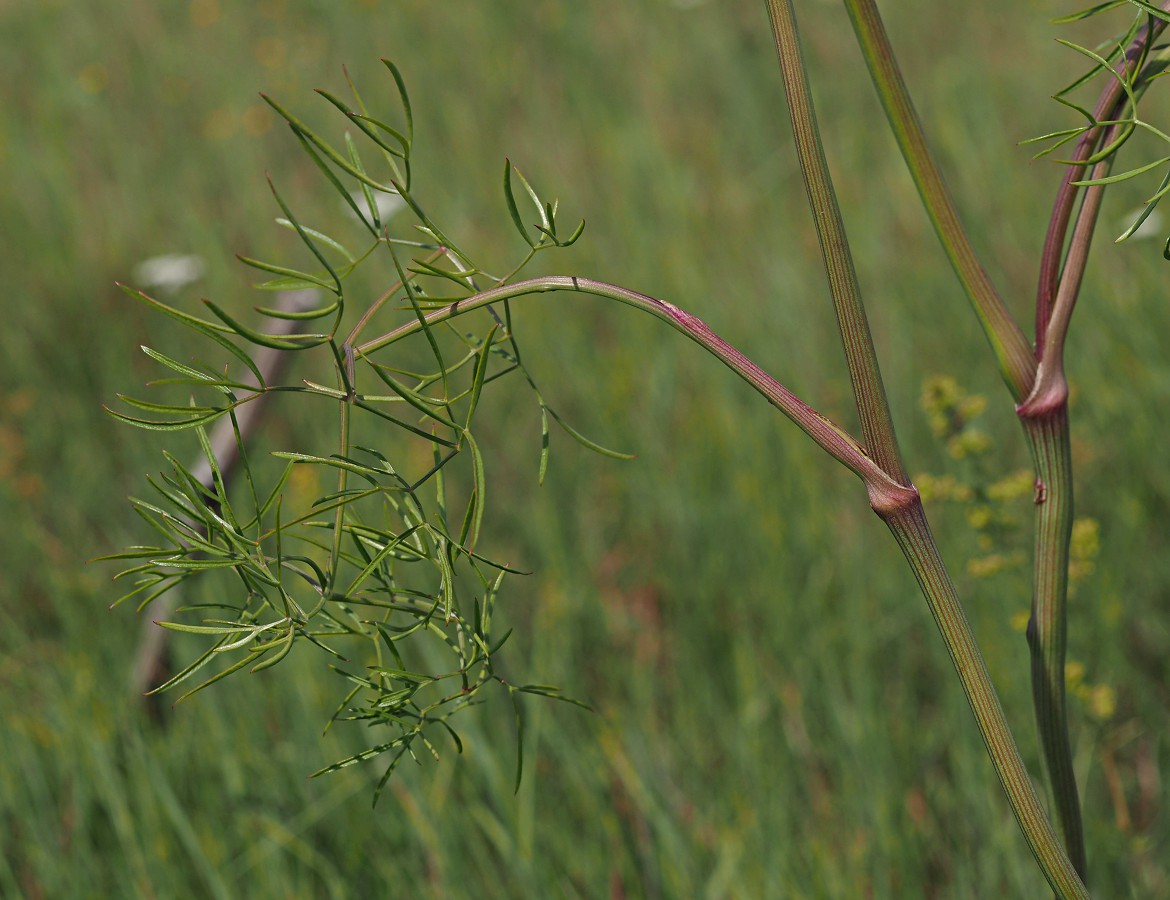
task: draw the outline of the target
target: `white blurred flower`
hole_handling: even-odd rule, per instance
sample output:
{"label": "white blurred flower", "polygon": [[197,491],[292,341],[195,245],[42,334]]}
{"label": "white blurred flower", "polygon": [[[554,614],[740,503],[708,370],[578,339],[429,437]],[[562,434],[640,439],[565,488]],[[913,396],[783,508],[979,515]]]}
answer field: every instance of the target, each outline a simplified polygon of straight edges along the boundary
{"label": "white blurred flower", "polygon": [[[384,223],[405,207],[405,201],[396,193],[385,193],[371,189],[380,220]],[[361,189],[350,193],[351,198],[364,215],[368,215],[368,205],[365,197]],[[353,216],[353,209],[346,203],[345,209]]]}
{"label": "white blurred flower", "polygon": [[176,293],[184,287],[199,280],[205,272],[205,264],[201,257],[188,254],[166,254],[148,258],[139,263],[133,270],[132,275],[134,283],[143,288],[170,294]]}

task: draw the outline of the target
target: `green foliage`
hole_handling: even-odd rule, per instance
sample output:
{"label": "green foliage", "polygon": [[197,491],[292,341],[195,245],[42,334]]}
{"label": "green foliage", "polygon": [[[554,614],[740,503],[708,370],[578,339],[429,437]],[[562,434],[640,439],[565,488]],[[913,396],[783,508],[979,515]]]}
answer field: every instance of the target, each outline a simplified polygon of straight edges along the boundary
{"label": "green foliage", "polygon": [[[1121,173],[1109,173],[1113,156],[1140,131],[1170,145],[1170,137],[1139,115],[1139,102],[1155,81],[1165,76],[1170,57],[1170,47],[1134,40],[1150,29],[1161,30],[1170,19],[1166,11],[1139,0],[1115,0],[1054,20],[1058,25],[1078,22],[1119,8],[1134,14],[1123,32],[1090,48],[1060,38],[1060,43],[1076,51],[1092,63],[1091,68],[1055,94],[1053,98],[1085,118],[1085,124],[1031,139],[1025,143],[1048,143],[1036,158],[1051,154],[1070,143],[1090,136],[1101,129],[1108,133],[1094,152],[1059,161],[1083,169],[1105,163],[1103,167],[1074,182],[1078,186],[1117,184],[1164,167],[1170,160],[1170,155],[1141,163]],[[1169,168],[1159,186],[1145,201],[1134,219],[1116,239],[1119,244],[1133,236],[1149,217],[1170,188]],[[1102,81],[1117,88],[1111,100],[1091,109],[1071,99],[1080,89],[1091,85],[1099,90]],[[1170,254],[1170,241],[1168,237],[1165,254]]]}
{"label": "green foliage", "polygon": [[[784,215],[800,205],[770,129],[711,128],[713,121],[767,121],[777,102],[755,8],[724,16],[723,3],[677,13],[663,6],[537,4],[525,10],[401,6],[392,30],[372,5],[336,9],[294,2],[222,9],[218,27],[189,27],[187,4],[92,18],[86,8],[14,14],[12,67],[33,84],[4,114],[0,153],[26,167],[4,199],[14,295],[49,301],[18,304],[5,340],[4,498],[14,512],[2,551],[11,594],[6,621],[6,894],[71,896],[80,882],[106,894],[339,895],[395,884],[425,896],[527,896],[557,885],[587,897],[621,886],[628,894],[966,896],[977,881],[1021,897],[1042,891],[972,743],[919,605],[842,478],[728,378],[695,379],[693,357],[637,321],[621,326],[638,359],[599,353],[617,342],[609,312],[538,305],[524,311],[525,362],[541,379],[579,365],[589,384],[554,392],[574,421],[603,422],[643,456],[632,478],[567,450],[540,496],[533,495],[533,411],[488,391],[478,441],[490,453],[493,545],[539,574],[509,578],[510,662],[588,697],[604,717],[551,716],[534,706],[526,728],[527,760],[539,770],[513,799],[510,715],[466,717],[460,733],[474,752],[396,780],[373,817],[352,800],[370,789],[358,767],[306,784],[300,775],[361,748],[319,728],[338,700],[314,653],[292,654],[278,670],[184,705],[165,733],[145,732],[114,687],[133,646],[123,616],[85,616],[110,590],[68,563],[143,536],[112,513],[151,460],[152,437],[134,443],[94,413],[98,400],[147,376],[124,348],[148,341],[186,362],[196,346],[101,288],[146,253],[187,245],[207,254],[210,296],[244,294],[223,250],[282,260],[278,229],[252,230],[272,206],[257,173],[267,166],[300,217],[338,235],[333,206],[313,208],[304,167],[273,137],[251,138],[257,84],[295,102],[312,83],[332,82],[338,58],[373,61],[390,41],[425,109],[429,152],[416,173],[441,215],[486,258],[506,258],[488,226],[506,220],[496,188],[499,160],[511,151],[542,181],[567,184],[592,229],[574,267],[622,277],[695,310],[783,370],[843,422],[838,388],[814,376],[833,355],[803,247]],[[1094,258],[1081,305],[1071,377],[1084,391],[1072,423],[1082,475],[1077,507],[1101,518],[1102,562],[1080,590],[1071,639],[1092,680],[1117,685],[1117,717],[1080,735],[1089,815],[1094,884],[1104,895],[1164,893],[1165,834],[1146,775],[1163,766],[1161,677],[1165,473],[1142,449],[1162,445],[1163,310],[1142,287],[1158,274],[1136,248]],[[1053,168],[1022,170],[1011,143],[1047,114],[1035,101],[1062,62],[1039,18],[1005,33],[1002,3],[957,10],[912,2],[888,14],[961,207],[984,218],[973,234],[1015,294],[1023,294]],[[824,126],[849,136],[831,159],[855,200],[848,214],[863,282],[881,310],[876,318],[895,410],[911,408],[924,370],[955,372],[976,393],[993,394],[978,348],[937,335],[941,304],[955,292],[916,215],[864,91],[852,55],[817,37],[812,56],[839,75],[820,84]],[[1028,719],[1017,637],[988,624],[979,638],[1013,668],[993,667],[1014,722]],[[274,413],[268,446],[312,449],[319,422],[296,406]],[[985,425],[1014,468],[1025,461],[994,402]],[[320,466],[296,465],[289,485],[308,503]],[[907,457],[934,458],[908,415]],[[944,534],[948,557],[965,559],[967,530]],[[100,62],[109,76],[104,94],[78,88]],[[999,623],[1000,597],[982,592],[973,605]],[[629,80],[632,53],[651,52],[654,66]],[[543,84],[516,114],[515,84]],[[212,53],[233,65],[195,66],[186,53]],[[177,107],[171,97],[184,77],[200,87]],[[760,252],[760,236],[783,234],[783,252]],[[180,650],[196,655],[199,636],[176,635]],[[459,47],[433,70],[434,46]],[[268,68],[281,40],[289,63]],[[951,52],[939,67],[939,33]],[[840,564],[865,557],[863,573]]]}
{"label": "green foliage", "polygon": [[[514,340],[510,300],[558,288],[607,297],[659,316],[719,359],[863,481],[870,505],[889,528],[920,585],[1018,824],[1049,884],[1061,899],[1087,898],[1084,836],[1066,701],[1066,613],[1074,524],[1065,345],[1104,186],[1160,166],[1165,158],[1116,177],[1107,175],[1116,152],[1139,125],[1136,87],[1157,77],[1147,66],[1165,22],[1148,12],[1124,34],[1115,61],[1069,43],[1097,64],[1073,89],[1103,70],[1110,79],[1083,129],[1053,136],[1078,142],[1054,206],[1042,257],[1032,348],[983,269],[938,170],[873,0],[846,2],[863,55],[925,208],[994,350],[1033,456],[1036,513],[1033,602],[1027,630],[1036,718],[1055,811],[1050,819],[1037,794],[902,455],[818,122],[793,0],[766,0],[800,166],[821,250],[860,427],[859,440],[804,402],[691,313],[650,296],[578,276],[512,281],[541,249],[569,247],[582,235],[583,223],[564,240],[557,235],[556,212],[519,176],[541,219],[530,238],[516,203],[510,163],[505,163],[503,188],[509,216],[530,251],[506,276],[490,276],[429,217],[412,192],[413,110],[400,71],[384,60],[398,90],[403,126],[372,117],[347,74],[357,110],[327,91],[318,92],[378,147],[392,178],[372,179],[349,132],[342,153],[281,104],[264,96],[344,202],[388,252],[399,281],[368,308],[342,341],[346,289],[319,244],[345,257],[350,275],[359,259],[325,231],[303,227],[269,181],[284,218],[325,271],[317,273],[241,256],[246,264],[279,277],[260,287],[324,288],[335,296],[326,306],[289,315],[300,323],[334,316],[328,332],[260,333],[206,300],[227,331],[269,351],[295,351],[327,344],[334,364],[335,388],[306,379],[300,389],[338,403],[340,447],[329,458],[301,452],[278,453],[290,466],[261,503],[236,414],[238,385],[148,349],[151,358],[182,376],[164,383],[219,390],[230,401],[222,407],[122,399],[137,410],[169,418],[118,417],[152,431],[197,428],[208,474],[200,478],[174,461],[174,477],[153,485],[170,509],[137,500],[137,510],[171,545],[133,548],[112,558],[147,562],[124,569],[119,577],[140,576],[129,597],[148,591],[147,603],[194,573],[234,571],[248,599],[227,609],[234,617],[166,627],[216,638],[216,643],[163,687],[180,685],[219,652],[249,651],[195,688],[200,689],[250,664],[254,674],[281,662],[299,637],[348,663],[325,639],[359,637],[376,648],[369,678],[338,670],[355,685],[333,715],[391,726],[392,737],[320,771],[331,772],[391,752],[374,800],[417,737],[437,756],[425,729],[448,725],[450,714],[474,703],[481,687],[494,680],[512,693],[520,749],[524,719],[514,691],[559,695],[547,687],[514,688],[496,673],[492,655],[507,640],[492,641],[491,607],[505,572],[515,571],[476,552],[487,496],[486,469],[471,427],[489,372],[497,331],[509,346],[490,380],[521,370],[535,393],[543,416],[541,480],[547,463],[547,408]],[[416,480],[406,479],[384,453],[353,441],[353,410],[374,414],[431,443],[433,464]],[[282,486],[295,463],[336,468],[337,486],[291,522],[332,532],[320,540],[285,531]],[[929,397],[936,432],[960,459],[988,449],[952,384]],[[226,414],[252,498],[248,518],[236,513],[205,422]],[[404,268],[373,191],[402,202],[429,243],[406,242],[434,254]],[[433,629],[456,653],[459,667],[445,674],[419,673],[404,661],[398,642]],[[467,448],[472,477],[460,528],[447,516],[446,466]],[[373,361],[373,356],[418,332],[433,358],[421,372]],[[360,333],[400,290],[413,320],[362,343]],[[403,586],[398,565],[431,560],[439,587]],[[470,617],[455,588],[459,567],[470,568],[483,591]],[[454,332],[454,321],[483,308],[494,322],[482,339]],[[168,309],[168,313],[241,357],[219,326]],[[467,346],[452,365],[436,334],[442,326]],[[412,424],[377,407],[397,400],[423,415]],[[375,395],[358,390],[366,366],[393,394]],[[462,687],[422,703],[423,689],[457,677]],[[308,584],[313,595],[301,603],[285,586],[285,573]],[[257,382],[252,400],[272,392],[259,365],[245,358]],[[981,531],[992,525],[991,507],[982,504],[968,516]],[[472,372],[470,386],[452,395],[451,377],[466,365]],[[429,511],[416,491],[433,480],[436,497]],[[283,551],[290,537],[303,541],[310,555]],[[353,607],[382,607],[380,618],[361,618]],[[461,289],[454,295],[435,294],[432,279]],[[1009,492],[1016,479],[994,484],[987,496]],[[1077,165],[1092,166],[1088,180],[1071,176]],[[367,580],[386,596],[375,599],[366,591]],[[365,688],[367,705],[348,705]],[[351,488],[351,475],[368,482],[364,489]],[[517,752],[517,789],[522,771],[523,749]],[[365,199],[369,220],[354,200]]]}
{"label": "green foliage", "polygon": [[[312,645],[325,653],[349,687],[330,719],[364,723],[375,736],[374,745],[316,772],[324,775],[384,755],[390,759],[374,794],[375,802],[399,761],[422,747],[438,758],[431,734],[438,729],[463,749],[450,717],[479,702],[484,686],[502,686],[512,696],[517,728],[517,787],[523,770],[521,693],[567,700],[554,686],[509,683],[497,672],[496,655],[511,634],[493,629],[496,603],[505,575],[518,571],[477,551],[489,493],[486,464],[472,430],[484,385],[519,372],[534,392],[542,420],[541,479],[547,467],[549,416],[589,448],[620,457],[581,436],[545,403],[521,360],[506,299],[500,315],[490,306],[481,334],[430,324],[424,311],[444,308],[478,292],[480,283],[503,287],[543,250],[569,247],[582,235],[583,221],[567,238],[560,235],[556,202],[545,202],[521,174],[515,173],[536,210],[535,238],[529,235],[513,194],[511,164],[504,169],[504,192],[512,222],[530,249],[504,276],[489,275],[424,212],[412,189],[413,115],[403,76],[392,62],[384,61],[397,89],[403,123],[399,130],[372,116],[354,88],[355,110],[329,92],[319,92],[374,144],[391,177],[384,184],[372,178],[348,130],[344,155],[280,104],[266,97],[326,179],[365,227],[372,244],[354,254],[337,238],[302,225],[271,182],[283,225],[293,230],[320,268],[314,272],[241,256],[246,265],[278,277],[255,286],[262,290],[322,289],[333,295],[322,307],[300,311],[261,309],[270,316],[306,322],[328,321],[326,331],[290,334],[258,332],[210,301],[204,303],[220,322],[197,318],[139,292],[138,297],[227,351],[255,375],[255,386],[232,379],[200,360],[188,366],[146,346],[145,355],[177,375],[153,383],[186,392],[186,402],[158,403],[121,396],[123,402],[149,418],[113,411],[120,421],[155,431],[196,430],[209,482],[167,452],[169,472],[149,481],[154,494],[132,503],[160,540],[106,558],[131,563],[116,576],[134,584],[119,602],[134,598],[140,610],[172,589],[214,598],[181,607],[192,620],[159,623],[173,631],[201,636],[211,643],[195,659],[154,690],[186,689],[180,700],[244,668],[255,674],[283,662],[295,645]],[[254,468],[236,410],[275,392],[304,394],[336,408],[339,445],[329,456],[284,451],[272,454],[286,463],[269,485]],[[257,363],[232,338],[285,353],[327,348],[333,387],[305,378],[298,384],[269,384]],[[362,262],[391,262],[398,279],[343,336],[348,279]],[[421,371],[405,370],[395,335],[358,343],[364,329],[386,317],[386,310],[414,315],[431,356]],[[334,478],[334,488],[297,507],[286,503],[286,489],[295,466],[317,467]],[[227,484],[205,425],[229,417],[240,467],[240,488]],[[391,236],[373,192],[402,198],[425,242]],[[442,648],[437,654],[411,650],[416,640],[429,638]],[[186,583],[210,576],[216,586],[201,590]],[[400,250],[424,253],[403,266]],[[357,442],[377,433],[379,447]],[[340,255],[344,265],[330,264],[329,253]]]}

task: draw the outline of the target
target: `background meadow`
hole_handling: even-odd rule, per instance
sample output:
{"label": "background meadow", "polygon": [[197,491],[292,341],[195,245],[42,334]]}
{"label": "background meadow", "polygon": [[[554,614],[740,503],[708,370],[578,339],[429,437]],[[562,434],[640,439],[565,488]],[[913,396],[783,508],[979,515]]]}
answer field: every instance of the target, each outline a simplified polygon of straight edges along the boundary
{"label": "background meadow", "polygon": [[[790,138],[763,4],[744,0],[497,4],[296,0],[68,3],[0,1],[0,148],[5,322],[0,370],[0,895],[16,897],[921,897],[1034,896],[1045,890],[995,780],[923,599],[858,484],[740,382],[657,322],[580,297],[553,296],[516,305],[525,356],[551,402],[586,434],[639,455],[632,463],[595,457],[556,432],[548,481],[538,488],[539,417],[528,395],[505,382],[490,400],[488,546],[535,574],[512,580],[499,615],[517,629],[506,663],[517,679],[555,683],[596,710],[529,701],[525,782],[513,795],[514,731],[504,699],[461,717],[466,753],[402,767],[374,811],[368,798],[381,769],[361,766],[308,782],[305,775],[361,746],[360,728],[321,729],[343,691],[317,655],[304,654],[256,677],[234,677],[153,723],[128,685],[140,620],[113,602],[112,567],[85,560],[146,539],[126,501],[163,462],[160,447],[191,457],[194,438],[159,439],[118,425],[99,406],[158,374],[138,345],[189,354],[207,351],[113,286],[158,253],[198,254],[207,270],[173,301],[191,311],[203,295],[242,315],[263,300],[234,254],[287,259],[295,240],[277,226],[266,171],[303,221],[344,229],[344,210],[257,91],[340,133],[312,87],[344,90],[343,63],[375,109],[395,108],[381,55],[401,66],[415,103],[419,193],[454,234],[500,267],[519,256],[498,183],[505,155],[587,229],[580,243],[545,268],[614,281],[690,309],[828,415],[851,426],[848,386]],[[1111,246],[1149,182],[1110,196],[1069,345],[1079,513],[1098,524],[1086,537],[1070,622],[1076,755],[1083,787],[1093,891],[1103,897],[1156,897],[1170,890],[1170,819],[1165,808],[1170,632],[1169,308],[1158,240]],[[822,121],[905,452],[913,471],[983,485],[1026,467],[1026,449],[978,328],[919,207],[837,3],[799,4]],[[1080,70],[1046,18],[1071,10],[1066,4],[908,2],[889,5],[887,24],[936,150],[993,276],[1027,321],[1036,263],[1058,170],[1016,142],[1072,123],[1049,96]],[[1029,500],[1004,499],[992,529],[968,503],[927,504],[1026,758],[1038,774],[1021,614],[1028,606]],[[933,436],[919,400],[927,380],[942,376],[989,400],[977,423],[989,449],[956,460]],[[264,447],[311,447],[332,420],[289,404],[273,407]]]}

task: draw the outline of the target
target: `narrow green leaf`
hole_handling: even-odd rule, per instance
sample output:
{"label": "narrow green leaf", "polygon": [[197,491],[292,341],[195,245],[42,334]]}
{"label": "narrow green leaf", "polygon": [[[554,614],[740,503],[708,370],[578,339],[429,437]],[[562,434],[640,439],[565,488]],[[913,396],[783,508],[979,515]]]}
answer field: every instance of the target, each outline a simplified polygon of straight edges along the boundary
{"label": "narrow green leaf", "polygon": [[1170,155],[1119,174],[1071,182],[1075,186],[1088,186],[1112,184],[1129,179],[1170,162]]}
{"label": "narrow green leaf", "polygon": [[254,343],[258,345],[280,350],[302,350],[321,345],[329,340],[329,336],[324,334],[304,334],[291,337],[263,334],[245,326],[217,305],[208,300],[204,300],[205,305],[218,317],[232,328],[232,330]]}
{"label": "narrow green leaf", "polygon": [[[1137,99],[1133,92],[1130,82],[1113,70],[1108,61],[1095,52],[1070,41],[1058,38],[1057,42],[1087,57],[1097,63],[1098,69],[1103,70],[1115,79],[1127,96],[1134,108],[1137,108]],[[1160,13],[1161,17],[1165,18],[1168,14]],[[1137,0],[1129,0],[1129,2],[1137,2]]]}
{"label": "narrow green leaf", "polygon": [[302,147],[318,168],[325,176],[357,218],[376,239],[380,237],[378,225],[371,223],[362,212],[350,193],[337,177],[327,163],[320,156],[303,134],[293,129],[296,136]]}
{"label": "narrow green leaf", "polygon": [[215,652],[222,642],[227,641],[225,637],[205,651],[192,662],[170,678],[156,687],[146,692],[144,696],[152,696],[171,689],[184,681],[215,658]]}
{"label": "narrow green leaf", "polygon": [[189,315],[156,300],[141,292],[119,283],[118,287],[132,297],[139,300],[217,343],[246,365],[256,378],[259,385],[265,383],[262,373],[248,354],[223,335],[227,333],[232,333],[232,329]]}
{"label": "narrow green leaf", "polygon": [[[368,116],[357,112],[352,109],[342,100],[329,92],[322,89],[315,89],[316,93],[323,97],[338,109],[369,138],[382,149],[396,157],[405,159],[410,146],[405,136],[390,126]],[[377,128],[389,134],[398,142],[399,146],[395,147],[387,143],[378,133]],[[376,126],[372,129],[369,125]]]}
{"label": "narrow green leaf", "polygon": [[250,672],[254,674],[274,666],[283,660],[289,653],[293,645],[296,633],[296,629],[290,625],[286,635],[281,637],[277,642],[270,643],[262,648],[253,648],[253,652],[266,653],[275,646],[277,652],[252,666]]}
{"label": "narrow green leaf", "polygon": [[421,275],[428,275],[449,280],[464,288],[468,287],[468,278],[480,273],[476,269],[463,269],[453,272],[434,265],[423,260],[416,259],[407,270],[413,273]]}
{"label": "narrow green leaf", "polygon": [[[440,371],[443,375],[442,379],[444,396],[449,395],[446,375],[447,367],[430,325],[419,305],[414,290],[401,265],[396,252],[391,244],[389,250],[401,283],[422,330],[426,338],[438,365]],[[409,400],[405,394],[400,393],[403,398]]]}
{"label": "narrow green leaf", "polygon": [[[441,577],[441,592],[444,609],[444,617],[447,622],[451,621],[454,616],[454,599],[455,595],[454,578],[454,571],[448,557],[450,542],[441,537],[436,540],[437,551],[432,560],[439,569]],[[433,529],[427,529],[433,533]]]}
{"label": "narrow green leaf", "polygon": [[294,222],[286,218],[276,218],[276,223],[281,226],[309,236],[333,249],[345,258],[348,263],[356,263],[357,259],[347,248],[334,238],[319,231],[303,226],[298,227]]}
{"label": "narrow green leaf", "polygon": [[136,607],[136,612],[140,612],[156,599],[178,585],[185,577],[182,573],[166,576],[158,574],[149,579],[143,579],[141,586],[121,597],[111,605],[111,609],[119,605],[126,600],[144,591],[148,591]]}
{"label": "narrow green leaf", "polygon": [[285,451],[275,451],[271,454],[277,458],[290,460],[297,463],[306,463],[323,465],[351,472],[367,480],[372,484],[380,486],[380,478],[385,473],[354,460],[336,455],[324,457],[301,453]]}
{"label": "narrow green leaf", "polygon": [[153,412],[179,414],[188,414],[198,417],[215,416],[226,412],[228,407],[197,407],[189,405],[173,404],[161,404],[143,400],[120,394],[115,394],[118,398],[131,407],[148,412]]}
{"label": "narrow green leaf", "polygon": [[250,661],[249,657],[245,656],[240,660],[183,694],[175,701],[175,705],[236,672],[247,666]]}
{"label": "narrow green leaf", "polygon": [[[381,146],[384,158],[396,181],[404,181],[409,188],[411,173],[410,148],[408,140],[394,129],[390,129],[394,136],[399,137],[402,145],[402,151],[398,152]],[[377,121],[369,119],[369,110],[351,78],[347,69],[343,65],[343,71],[348,86],[360,110],[363,117],[372,122]],[[396,159],[402,159],[404,169],[400,171]],[[390,128],[379,121],[375,123],[380,127]]]}
{"label": "narrow green leaf", "polygon": [[1142,211],[1135,220],[1114,242],[1121,243],[1129,238],[1142,226],[1161,200],[1170,190],[1170,171],[1164,176],[1157,191],[1146,202]]}
{"label": "narrow green leaf", "polygon": [[517,167],[516,174],[534,204],[541,219],[541,223],[545,229],[551,230],[552,224],[547,213],[546,207],[530,184]]}
{"label": "narrow green leaf", "polygon": [[358,588],[402,543],[416,532],[422,526],[414,525],[395,537],[373,556],[370,561],[354,578],[345,592],[346,597],[356,593]]}
{"label": "narrow green leaf", "polygon": [[521,703],[516,691],[509,686],[509,697],[513,706],[516,725],[516,740],[517,754],[514,793],[518,793],[522,782],[523,766],[524,718]]}
{"label": "narrow green leaf", "polygon": [[363,761],[371,759],[402,744],[404,738],[400,737],[390,742],[369,748],[323,768],[313,773],[309,777],[314,778],[337,771]]}
{"label": "narrow green leaf", "polygon": [[371,362],[371,367],[377,376],[397,395],[407,403],[427,417],[457,432],[463,430],[454,421],[441,414],[435,407],[443,403],[414,391],[394,378],[381,366]]}
{"label": "narrow green leaf", "polygon": [[256,391],[256,386],[210,374],[181,363],[149,347],[143,345],[139,348],[149,357],[162,365],[190,378],[195,381],[220,390],[224,393],[228,393],[228,389]]}
{"label": "narrow green leaf", "polygon": [[369,666],[368,669],[388,677],[395,680],[405,681],[419,685],[429,684],[437,680],[435,676],[413,672],[398,668],[390,668],[379,666]]}
{"label": "narrow green leaf", "polygon": [[471,394],[467,416],[465,422],[465,429],[470,427],[481,396],[486,377],[491,348],[500,326],[497,324],[492,327],[483,342],[477,360],[472,382]]}
{"label": "narrow green leaf", "polygon": [[550,450],[550,434],[548,410],[545,404],[541,401],[540,405],[541,427],[541,449],[539,459],[538,484],[543,486],[548,466]]}
{"label": "narrow green leaf", "polygon": [[154,624],[170,630],[187,633],[209,635],[228,635],[254,631],[255,626],[246,624],[232,624],[200,626],[174,622],[158,621]]}
{"label": "narrow green leaf", "polygon": [[168,422],[143,419],[125,415],[103,405],[104,410],[117,420],[146,430],[167,431],[178,431],[194,427],[200,424],[210,421],[220,415],[222,411],[217,411],[212,414],[190,418],[185,420]]}
{"label": "narrow green leaf", "polygon": [[587,438],[571,426],[551,407],[545,406],[548,412],[562,428],[572,437],[587,448],[604,456],[617,459],[631,460],[636,458],[636,454],[632,454],[609,449]]}
{"label": "narrow green leaf", "polygon": [[382,59],[383,64],[387,67],[395,81],[402,105],[406,124],[406,141],[408,149],[413,143],[413,120],[411,104],[404,80],[397,66],[388,59]]}
{"label": "narrow green leaf", "polygon": [[512,689],[518,692],[529,693],[564,702],[577,706],[592,713],[592,708],[586,704],[562,693],[559,688],[549,685],[530,684],[522,686],[516,686]]}
{"label": "narrow green leaf", "polygon": [[342,400],[346,400],[349,396],[346,391],[322,385],[304,378],[304,384],[308,388],[310,393],[316,393],[333,399]]}
{"label": "narrow green leaf", "polygon": [[[385,227],[381,219],[380,209],[372,189],[362,181],[359,186],[372,220],[381,233]],[[353,167],[362,174],[366,173],[356,146],[350,135],[348,131],[344,135],[344,139],[348,156]]]}
{"label": "narrow green leaf", "polygon": [[328,720],[322,735],[327,734],[333,724],[345,709],[348,704],[361,688],[356,685],[342,700]]}
{"label": "narrow green leaf", "polygon": [[311,274],[244,256],[237,254],[237,258],[243,263],[251,267],[283,276],[298,285],[304,285],[308,287],[319,287],[335,293],[334,285],[329,281]]}
{"label": "narrow green leaf", "polygon": [[405,136],[395,128],[384,122],[365,113],[350,112],[348,117],[356,123],[367,123],[380,130],[385,132],[398,141],[403,149],[395,149],[379,139],[370,131],[363,129],[381,148],[394,156],[408,161],[409,145]]}
{"label": "narrow green leaf", "polygon": [[1068,24],[1085,19],[1103,12],[1125,5],[1129,0],[1107,0],[1107,1],[1076,13],[1058,17],[1050,20],[1052,24],[1057,25]]}
{"label": "narrow green leaf", "polygon": [[1129,0],[1127,1],[1149,15],[1164,21],[1170,22],[1170,13],[1144,0]]}
{"label": "narrow green leaf", "polygon": [[396,189],[373,180],[356,168],[327,143],[281,105],[263,93],[260,96],[280,115],[289,123],[292,128],[315,146],[337,166],[361,182],[371,187],[384,192],[391,193]]}
{"label": "narrow green leaf", "polygon": [[424,439],[448,448],[453,448],[457,445],[453,442],[429,432],[425,431],[395,417],[359,399],[353,405],[388,421]]}
{"label": "narrow green leaf", "polygon": [[293,311],[277,308],[255,307],[255,310],[263,315],[273,318],[294,321],[309,321],[325,317],[337,311],[341,307],[337,300],[325,306],[304,311]]}
{"label": "narrow green leaf", "polygon": [[469,432],[465,432],[464,437],[471,455],[473,476],[473,483],[472,502],[474,506],[474,512],[469,537],[465,538],[461,536],[460,543],[466,545],[468,549],[473,549],[478,542],[484,514],[486,501],[486,478],[484,460],[477,443]]}
{"label": "narrow green leaf", "polygon": [[409,748],[409,743],[403,745],[399,751],[390,762],[375,788],[372,800],[372,807],[376,807],[377,803],[386,784],[402,758]]}
{"label": "narrow green leaf", "polygon": [[517,231],[527,244],[535,250],[536,244],[528,235],[516,203],[511,182],[511,173],[513,168],[510,162],[506,157],[505,162],[503,183],[505,200],[510,216]]}
{"label": "narrow green leaf", "polygon": [[259,291],[270,292],[277,292],[311,290],[321,290],[321,285],[315,282],[306,281],[302,279],[290,277],[281,277],[253,283],[252,288]]}
{"label": "narrow green leaf", "polygon": [[269,176],[267,180],[271,191],[278,204],[304,244],[323,266],[329,274],[333,282],[333,286],[329,287],[337,296],[340,303],[343,290],[339,276],[324,254],[319,248],[314,240],[298,222],[276,188],[273,180]]}

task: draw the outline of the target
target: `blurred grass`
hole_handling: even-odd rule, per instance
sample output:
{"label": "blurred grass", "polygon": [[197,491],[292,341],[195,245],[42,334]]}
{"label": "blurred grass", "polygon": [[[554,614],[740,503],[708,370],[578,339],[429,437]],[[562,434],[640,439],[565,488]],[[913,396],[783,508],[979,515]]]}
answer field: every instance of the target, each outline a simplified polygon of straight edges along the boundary
{"label": "blurred grass", "polygon": [[[159,464],[158,442],[115,425],[98,406],[153,375],[137,344],[176,348],[186,339],[113,288],[142,259],[163,252],[199,253],[210,268],[182,303],[207,295],[240,312],[258,300],[233,252],[278,259],[289,247],[262,176],[267,171],[304,219],[329,224],[342,215],[313,169],[256,95],[259,89],[327,122],[311,87],[341,88],[343,62],[372,104],[392,96],[378,56],[400,63],[415,99],[422,190],[437,218],[489,260],[515,256],[497,181],[505,154],[589,227],[579,247],[553,267],[619,282],[690,308],[828,414],[848,424],[848,398],[759,3],[477,3],[112,2],[97,8],[47,0],[0,4],[0,74],[11,87],[0,111],[1,215],[8,324],[0,333],[1,699],[0,895],[18,897],[597,897],[958,897],[1036,895],[1044,889],[1005,806],[917,588],[854,483],[750,392],[656,324],[579,299],[530,300],[518,315],[528,357],[551,401],[589,434],[640,453],[629,465],[593,457],[556,434],[550,480],[536,489],[537,417],[525,397],[492,398],[499,428],[490,438],[496,541],[537,573],[514,581],[501,615],[519,627],[508,665],[518,677],[555,683],[595,706],[596,715],[555,704],[529,702],[528,776],[513,797],[511,713],[502,702],[465,717],[466,756],[402,769],[376,811],[368,807],[376,770],[356,767],[310,783],[303,776],[356,747],[360,734],[321,731],[338,689],[311,656],[210,691],[153,728],[125,687],[139,622],[111,602],[107,571],[83,560],[143,538],[125,500]],[[1102,719],[1074,710],[1095,893],[1150,897],[1170,890],[1170,834],[1159,773],[1167,771],[1170,470],[1164,464],[1170,379],[1163,261],[1151,243],[1115,248],[1100,240],[1070,343],[1080,512],[1101,522],[1102,557],[1075,597],[1069,642],[1089,681],[1113,688],[1117,711]],[[1005,473],[1027,463],[1005,394],[883,127],[841,10],[826,2],[802,8],[824,126],[906,451],[916,472],[957,468],[932,441],[916,402],[923,378],[943,372],[991,399],[990,427]],[[1048,97],[1079,65],[1037,13],[1002,1],[959,7],[911,1],[889,11],[889,27],[953,188],[995,276],[1024,318],[1056,167],[1029,162],[1016,140],[1068,123]],[[959,510],[931,509],[1023,749],[1037,773],[1023,638],[1008,623],[1028,602],[1019,572],[984,581],[961,575],[974,536]],[[320,423],[292,410],[270,424],[274,446],[313,440]],[[1141,195],[1132,189],[1106,203],[1106,237]]]}

